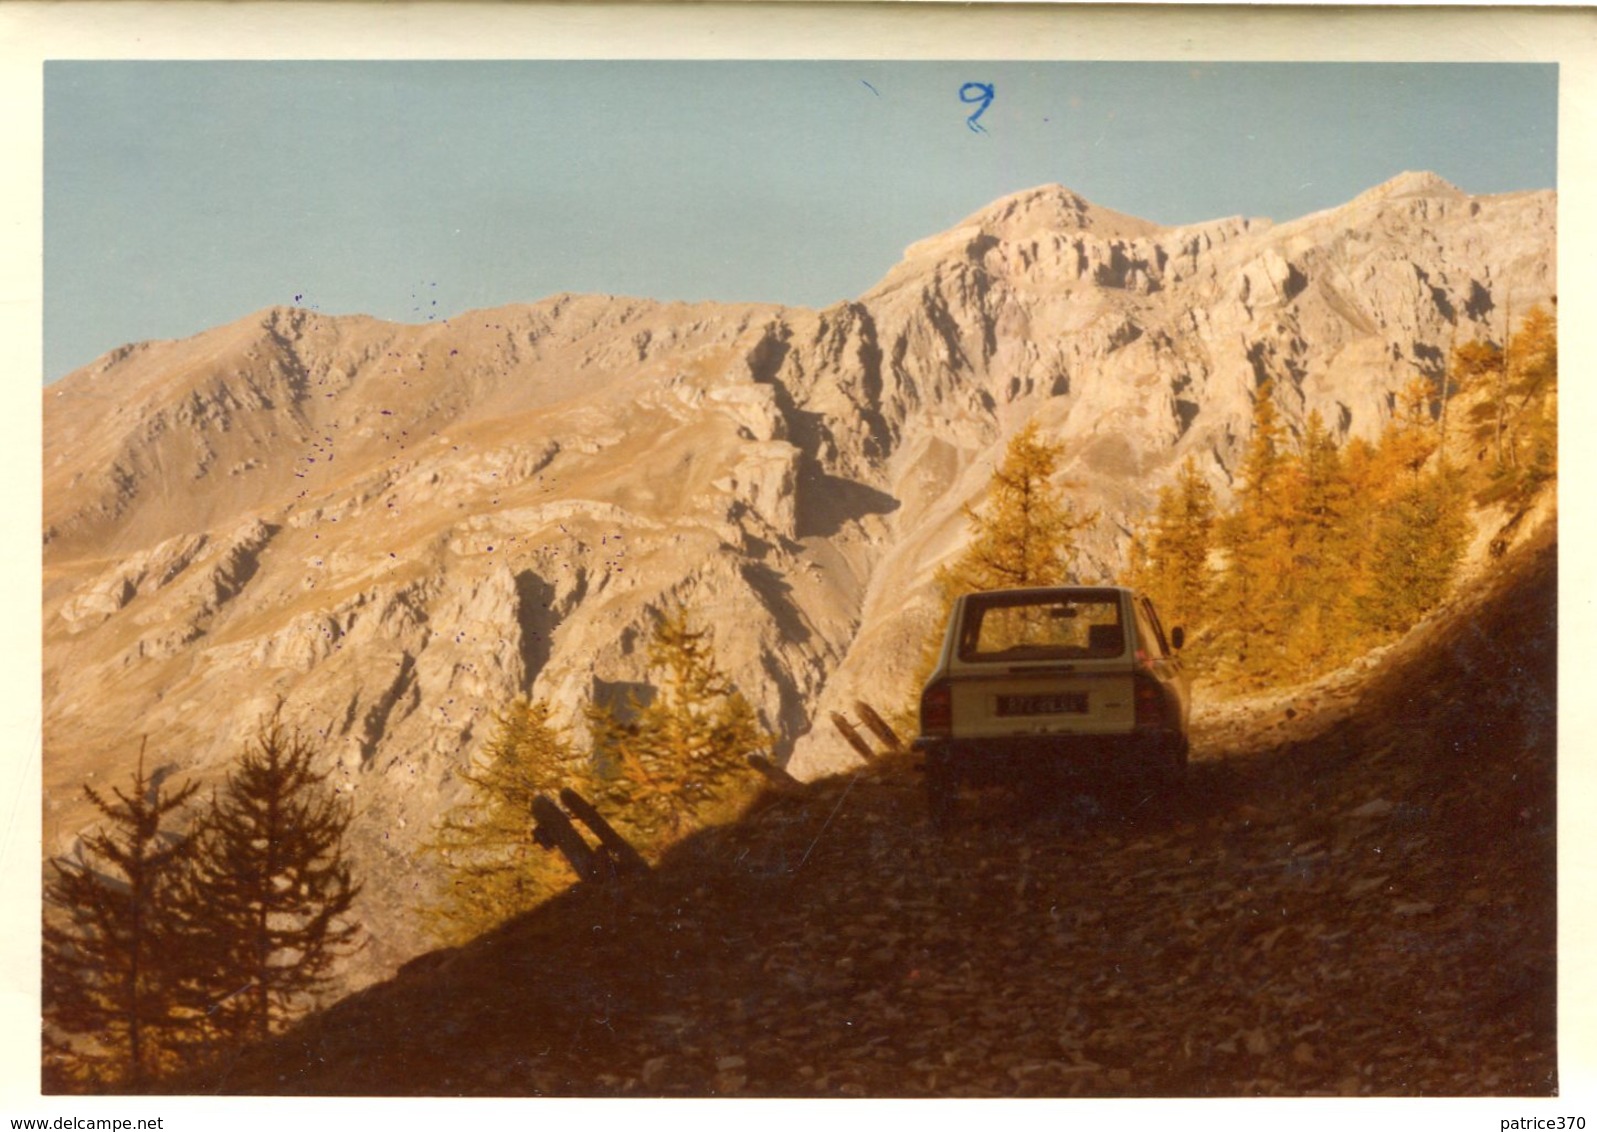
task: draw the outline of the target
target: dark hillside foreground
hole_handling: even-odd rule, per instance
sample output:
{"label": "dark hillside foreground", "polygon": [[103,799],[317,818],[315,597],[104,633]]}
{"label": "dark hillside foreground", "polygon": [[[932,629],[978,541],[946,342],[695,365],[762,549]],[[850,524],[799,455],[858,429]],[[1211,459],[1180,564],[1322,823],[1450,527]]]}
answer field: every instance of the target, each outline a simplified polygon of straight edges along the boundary
{"label": "dark hillside foreground", "polygon": [[823,780],[790,797],[765,796],[741,823],[686,842],[650,877],[605,888],[579,888],[459,950],[429,955],[209,1076],[173,1083],[183,1093],[647,1096],[978,1096],[1545,1095],[1556,1093],[1555,930],[1556,544],[1551,534],[1502,563],[1500,574],[1362,668],[1304,691],[1206,715],[1187,792],[1179,800],[990,793],[968,799],[960,826],[941,837],[927,823],[920,776],[905,758]]}

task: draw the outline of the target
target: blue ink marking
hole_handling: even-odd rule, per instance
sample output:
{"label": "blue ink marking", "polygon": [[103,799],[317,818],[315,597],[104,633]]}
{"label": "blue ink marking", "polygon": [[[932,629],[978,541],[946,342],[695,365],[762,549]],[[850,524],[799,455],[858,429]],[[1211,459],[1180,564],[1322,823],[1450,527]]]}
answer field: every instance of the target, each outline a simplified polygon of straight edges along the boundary
{"label": "blue ink marking", "polygon": [[960,88],[959,95],[960,100],[967,104],[981,103],[979,107],[967,119],[967,126],[974,132],[986,132],[985,128],[979,124],[978,120],[991,104],[995,96],[995,87],[990,83],[967,82]]}
{"label": "blue ink marking", "polygon": [[872,93],[880,97],[880,92],[869,82],[862,79],[860,82],[873,92]]}

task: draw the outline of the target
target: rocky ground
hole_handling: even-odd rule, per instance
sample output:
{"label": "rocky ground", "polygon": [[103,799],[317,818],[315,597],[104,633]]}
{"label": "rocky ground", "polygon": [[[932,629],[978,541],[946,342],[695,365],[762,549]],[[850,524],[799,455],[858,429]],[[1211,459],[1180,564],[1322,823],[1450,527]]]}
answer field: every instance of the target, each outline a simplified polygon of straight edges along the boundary
{"label": "rocky ground", "polygon": [[1174,799],[1069,789],[1049,798],[998,792],[970,799],[962,825],[940,836],[927,823],[919,776],[907,760],[889,759],[760,801],[742,822],[688,842],[647,878],[607,887],[580,888],[462,949],[431,955],[180,1091],[234,1093],[878,1097],[965,1096],[1541,1095],[1556,1093],[1555,788],[1556,545],[1550,537],[1518,554],[1493,585],[1459,602],[1383,655],[1310,689],[1206,711],[1188,790]]}

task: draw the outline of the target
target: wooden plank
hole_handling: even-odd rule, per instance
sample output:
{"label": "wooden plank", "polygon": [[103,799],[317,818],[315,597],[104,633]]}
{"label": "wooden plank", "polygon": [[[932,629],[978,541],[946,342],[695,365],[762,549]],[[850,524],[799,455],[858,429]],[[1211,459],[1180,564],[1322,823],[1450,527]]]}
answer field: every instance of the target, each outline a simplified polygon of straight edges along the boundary
{"label": "wooden plank", "polygon": [[636,873],[649,871],[648,863],[643,857],[599,812],[593,805],[571,788],[562,788],[559,794],[561,804],[597,836],[603,849],[614,864],[616,873]]}

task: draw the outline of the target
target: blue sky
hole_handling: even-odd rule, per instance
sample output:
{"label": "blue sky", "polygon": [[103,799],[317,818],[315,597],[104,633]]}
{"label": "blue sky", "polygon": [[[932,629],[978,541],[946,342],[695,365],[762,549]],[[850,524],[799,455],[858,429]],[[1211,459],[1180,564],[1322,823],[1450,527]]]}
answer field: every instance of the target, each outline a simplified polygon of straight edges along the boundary
{"label": "blue sky", "polygon": [[1056,181],[1107,207],[1169,224],[1240,214],[1285,220],[1340,203],[1402,170],[1431,169],[1474,194],[1555,186],[1557,67],[1531,64],[1248,64],[967,62],[51,62],[45,63],[44,376],[50,381],[127,341],[186,336],[278,303],[417,322],[565,291],[821,306],[860,294],[890,269],[905,247],[1012,191]]}

